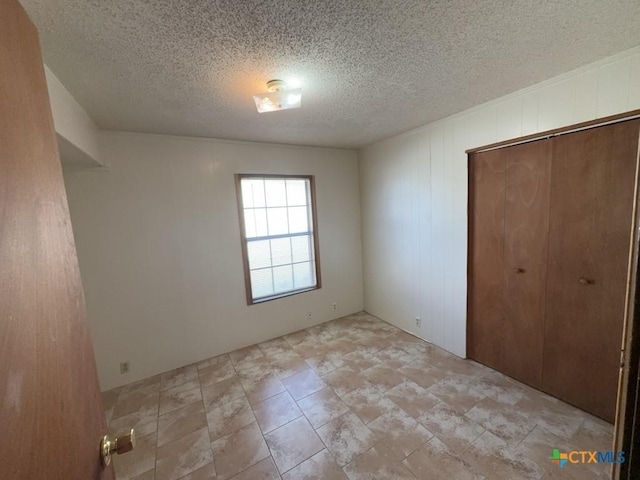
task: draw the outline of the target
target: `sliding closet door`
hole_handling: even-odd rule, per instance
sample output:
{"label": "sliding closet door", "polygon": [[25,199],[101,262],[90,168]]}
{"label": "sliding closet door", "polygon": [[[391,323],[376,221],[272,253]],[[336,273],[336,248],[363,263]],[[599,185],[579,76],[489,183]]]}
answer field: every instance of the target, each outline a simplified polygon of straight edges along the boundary
{"label": "sliding closet door", "polygon": [[548,272],[543,375],[543,388],[551,394],[588,411],[610,422],[614,420],[624,310],[636,163],[640,122],[635,120],[556,137],[552,140],[553,146]]}
{"label": "sliding closet door", "polygon": [[469,250],[467,346],[468,356],[484,364],[500,370],[504,364],[504,318],[502,305],[503,297],[503,262],[506,171],[501,149],[469,155]]}
{"label": "sliding closet door", "polygon": [[502,149],[506,162],[506,194],[504,240],[504,268],[503,272],[504,290],[503,304],[505,321],[502,328],[504,337],[504,357],[503,372],[537,388],[542,387],[542,363],[546,290],[550,173],[551,175],[551,142],[547,139]]}

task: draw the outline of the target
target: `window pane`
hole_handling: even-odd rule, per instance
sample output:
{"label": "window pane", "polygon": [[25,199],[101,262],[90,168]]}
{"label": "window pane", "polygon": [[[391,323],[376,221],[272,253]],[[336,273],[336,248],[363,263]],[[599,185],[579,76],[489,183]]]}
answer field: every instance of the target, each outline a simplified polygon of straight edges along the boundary
{"label": "window pane", "polygon": [[289,291],[294,289],[294,284],[293,280],[292,267],[291,265],[284,265],[286,266],[274,267],[273,270],[274,286],[274,290],[276,293],[285,291]]}
{"label": "window pane", "polygon": [[268,235],[279,235],[288,233],[287,208],[267,208],[268,226]]}
{"label": "window pane", "polygon": [[241,178],[239,185],[243,206],[241,210],[241,220],[244,224],[246,261],[248,263],[251,288],[254,303],[317,286],[314,246],[314,238],[311,198],[312,179],[301,177],[247,177]]}
{"label": "window pane", "polygon": [[251,271],[251,278],[252,294],[253,298],[256,298],[273,295],[274,294],[272,274],[272,269],[268,268],[269,269]]}
{"label": "window pane", "polygon": [[299,236],[291,238],[292,250],[292,260],[294,263],[303,261],[307,261],[312,259],[311,254],[311,247],[310,236]]}
{"label": "window pane", "polygon": [[259,241],[251,241],[247,243],[247,249],[249,261],[249,268],[252,270],[271,266],[271,257],[270,240],[261,240]]}
{"label": "window pane", "polygon": [[293,264],[294,278],[294,284],[296,289],[310,287],[315,285],[313,270],[313,262],[306,262],[306,263]]}
{"label": "window pane", "polygon": [[[254,217],[255,221],[255,237],[268,236],[267,213],[267,209],[263,208],[258,208],[253,210]],[[245,216],[248,211],[249,210],[245,210]],[[247,238],[252,238],[248,235],[247,233]]]}
{"label": "window pane", "polygon": [[307,180],[287,179],[286,183],[287,193],[287,204],[290,206],[303,206],[308,204],[307,199],[307,186],[308,182]]}
{"label": "window pane", "polygon": [[243,205],[245,208],[256,207],[265,207],[265,202],[264,179],[241,179],[241,185],[243,200]]}
{"label": "window pane", "polygon": [[265,183],[266,198],[268,207],[275,207],[286,206],[286,189],[284,180],[266,180]]}
{"label": "window pane", "polygon": [[277,239],[271,240],[271,249],[272,265],[277,266],[275,265],[291,264],[291,243],[290,238],[281,238]]}
{"label": "window pane", "polygon": [[294,233],[309,232],[311,229],[309,225],[308,216],[308,208],[303,206],[304,207],[292,207],[288,208],[289,229],[289,233]]}

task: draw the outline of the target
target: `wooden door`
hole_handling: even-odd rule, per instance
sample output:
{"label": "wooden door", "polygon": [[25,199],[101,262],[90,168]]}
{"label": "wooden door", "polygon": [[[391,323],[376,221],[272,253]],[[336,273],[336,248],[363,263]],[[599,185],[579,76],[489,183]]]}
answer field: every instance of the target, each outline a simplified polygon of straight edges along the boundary
{"label": "wooden door", "polygon": [[502,372],[539,389],[542,385],[542,364],[546,287],[549,209],[549,192],[551,169],[551,143],[548,139],[534,142],[509,147],[501,150],[506,162],[506,188],[504,242],[503,298],[504,320],[503,328],[504,344]]}
{"label": "wooden door", "polygon": [[2,439],[0,451],[0,477],[13,480],[58,479],[113,479],[113,469],[102,470],[99,453],[100,437],[107,432],[90,336],[85,317],[85,308],[69,214],[54,132],[37,33],[17,0],[0,0],[0,432]]}
{"label": "wooden door", "polygon": [[548,273],[543,376],[543,388],[550,393],[610,422],[614,421],[629,254],[636,163],[640,121],[634,120],[553,138],[553,145]]}
{"label": "wooden door", "polygon": [[506,166],[501,149],[469,155],[469,243],[467,349],[469,357],[491,367],[502,370],[504,363],[504,345],[503,278]]}

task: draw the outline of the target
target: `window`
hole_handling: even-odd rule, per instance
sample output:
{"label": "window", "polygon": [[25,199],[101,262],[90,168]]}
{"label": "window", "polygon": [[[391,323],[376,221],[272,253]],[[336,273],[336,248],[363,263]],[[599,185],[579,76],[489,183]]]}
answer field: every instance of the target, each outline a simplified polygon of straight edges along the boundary
{"label": "window", "polygon": [[315,209],[314,176],[254,175],[236,174],[236,184],[248,305],[319,288],[321,287],[318,253],[317,228]]}

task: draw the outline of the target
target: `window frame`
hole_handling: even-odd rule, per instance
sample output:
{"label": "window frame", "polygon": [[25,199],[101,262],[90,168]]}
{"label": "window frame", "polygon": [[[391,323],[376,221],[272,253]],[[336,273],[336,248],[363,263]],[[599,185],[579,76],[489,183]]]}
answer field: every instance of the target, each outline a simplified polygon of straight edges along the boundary
{"label": "window frame", "polygon": [[[314,175],[276,174],[258,174],[236,173],[235,175],[236,196],[239,219],[241,245],[247,305],[254,305],[311,291],[317,290],[322,287],[320,262],[319,242],[315,177]],[[244,207],[241,181],[248,178],[261,179],[300,179],[309,181],[309,196],[311,204],[310,209],[312,217],[312,228],[313,248],[316,282],[315,286],[280,293],[257,299],[253,298],[251,279],[251,274],[248,255],[248,240],[246,234],[244,212]]]}

